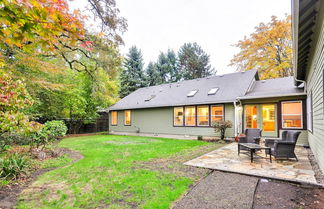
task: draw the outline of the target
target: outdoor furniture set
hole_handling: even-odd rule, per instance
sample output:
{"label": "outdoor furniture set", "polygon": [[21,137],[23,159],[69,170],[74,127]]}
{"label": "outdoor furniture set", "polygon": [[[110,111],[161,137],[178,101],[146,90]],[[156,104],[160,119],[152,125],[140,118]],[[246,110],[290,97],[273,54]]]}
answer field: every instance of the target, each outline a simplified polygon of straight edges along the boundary
{"label": "outdoor furniture set", "polygon": [[243,149],[249,154],[252,162],[253,162],[253,156],[259,151],[265,150],[266,158],[268,154],[270,157],[270,162],[272,162],[272,155],[277,159],[286,158],[284,159],[295,158],[298,162],[298,159],[294,151],[296,144],[298,138],[301,132],[297,131],[290,130],[282,131],[282,135],[281,138],[265,138],[265,146],[260,145],[261,136],[262,130],[253,128],[249,128],[245,130],[245,136],[239,136],[238,147],[238,156]]}

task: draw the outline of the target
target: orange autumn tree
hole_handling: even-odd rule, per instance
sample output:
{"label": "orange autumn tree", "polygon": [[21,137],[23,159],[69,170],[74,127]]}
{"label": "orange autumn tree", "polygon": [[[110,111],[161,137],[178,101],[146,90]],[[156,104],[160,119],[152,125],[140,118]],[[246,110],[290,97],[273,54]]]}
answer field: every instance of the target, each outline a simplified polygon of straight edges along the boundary
{"label": "orange autumn tree", "polygon": [[284,77],[293,75],[292,64],[292,44],[291,21],[291,17],[287,15],[285,19],[279,20],[276,16],[272,16],[270,22],[266,24],[261,22],[255,29],[255,32],[246,37],[233,46],[240,48],[240,52],[234,56],[229,66],[236,66],[238,71],[245,71],[253,69],[258,70],[261,79]]}
{"label": "orange autumn tree", "polygon": [[[30,122],[28,116],[23,112],[24,108],[32,106],[33,101],[26,89],[22,79],[15,77],[12,63],[23,58],[33,57],[37,57],[42,54],[54,55],[62,35],[71,45],[77,44],[77,40],[83,39],[85,32],[81,21],[82,19],[78,13],[71,14],[69,13],[66,1],[58,0],[46,1],[48,0],[5,0],[0,3],[0,98],[0,114],[1,120],[0,131],[1,135],[8,133],[25,133],[39,130],[40,125],[34,122]],[[41,59],[34,59],[35,63]]]}
{"label": "orange autumn tree", "polygon": [[[19,102],[13,100],[19,97],[14,97],[10,100],[5,99],[9,96],[16,95],[29,95],[26,89],[27,84],[33,85],[38,84],[37,88],[41,87],[52,88],[56,88],[60,86],[46,79],[57,73],[64,73],[67,67],[73,70],[85,72],[91,75],[95,74],[94,71],[103,66],[103,62],[99,63],[97,57],[108,52],[104,61],[109,64],[109,69],[104,69],[111,72],[113,64],[120,62],[119,60],[117,47],[122,41],[117,31],[126,31],[126,23],[124,19],[119,17],[114,0],[86,0],[89,4],[88,10],[97,18],[96,22],[100,24],[101,30],[97,35],[89,35],[84,25],[87,17],[82,15],[79,10],[71,11],[69,9],[67,0],[2,0],[0,6],[0,78],[9,82],[2,82],[0,94],[1,101],[0,110],[2,116],[6,115],[10,120],[1,121],[4,128],[9,126],[9,122],[16,122],[27,127],[34,124],[28,122],[24,109],[32,104],[33,100],[30,96],[27,97],[19,96],[20,99],[24,98],[26,105],[19,108],[14,108],[15,113],[8,109],[9,101],[14,105],[10,107],[18,107]],[[100,44],[99,49],[94,45],[100,42],[96,40],[101,37],[105,37],[104,44]],[[10,82],[17,83],[21,83],[19,90],[17,85],[12,85],[9,87]],[[19,122],[18,118],[13,115],[19,115],[19,118],[24,118],[24,123]],[[6,88],[9,92],[1,91]]]}

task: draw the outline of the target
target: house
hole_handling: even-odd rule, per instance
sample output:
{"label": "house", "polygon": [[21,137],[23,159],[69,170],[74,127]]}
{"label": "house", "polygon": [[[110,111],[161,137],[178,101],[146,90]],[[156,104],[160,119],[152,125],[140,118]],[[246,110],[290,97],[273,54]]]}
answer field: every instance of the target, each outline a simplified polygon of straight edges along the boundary
{"label": "house", "polygon": [[292,0],[292,7],[293,33],[294,63],[295,77],[296,85],[304,83],[305,91],[307,94],[307,113],[308,129],[307,134],[310,147],[322,171],[324,172],[324,94],[324,84],[323,86],[324,78],[324,0]]}
{"label": "house", "polygon": [[246,128],[261,128],[263,136],[278,137],[282,130],[298,130],[302,132],[297,143],[301,145],[309,145],[322,171],[324,172],[324,71],[324,0],[292,0],[292,19],[294,60],[294,76],[283,78],[264,80],[259,80],[258,73],[254,70],[204,78],[138,89],[112,106],[109,113],[110,119],[109,130],[113,133],[145,133],[157,135],[161,134],[196,135],[211,136],[215,134],[211,125],[216,120],[231,120],[234,126],[226,131],[226,137],[234,137],[240,133]]}
{"label": "house", "polygon": [[302,131],[298,144],[307,145],[306,116],[306,95],[302,84],[296,87],[294,77],[273,79],[260,81],[256,70],[249,70],[251,71],[232,73],[218,76],[214,76],[149,87],[141,88],[127,96],[109,108],[110,114],[110,132],[117,134],[130,133],[142,133],[158,135],[161,134],[175,134],[185,136],[215,136],[215,132],[211,125],[218,120],[229,120],[233,123],[233,127],[226,130],[225,137],[234,137],[240,133],[246,128],[261,128],[263,131],[263,136],[278,137],[282,130],[293,129],[298,129]]}

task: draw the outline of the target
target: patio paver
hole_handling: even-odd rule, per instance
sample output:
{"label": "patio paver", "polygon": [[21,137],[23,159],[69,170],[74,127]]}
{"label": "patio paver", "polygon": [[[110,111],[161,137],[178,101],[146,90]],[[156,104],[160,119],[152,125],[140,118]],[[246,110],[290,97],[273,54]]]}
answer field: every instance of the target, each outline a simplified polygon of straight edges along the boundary
{"label": "patio paver", "polygon": [[[308,154],[306,148],[300,147],[296,147],[295,152],[299,160],[300,161],[290,160],[274,160],[270,164],[269,156],[265,159],[266,158],[255,157],[253,163],[250,162],[250,157],[247,155],[242,153],[238,156],[237,149],[237,143],[232,143],[230,144],[194,159],[187,162],[184,164],[186,165],[206,168],[223,171],[243,174],[268,178],[283,180],[308,184],[319,185],[315,178],[315,174],[308,158]],[[258,153],[258,155],[265,157],[264,151]]]}

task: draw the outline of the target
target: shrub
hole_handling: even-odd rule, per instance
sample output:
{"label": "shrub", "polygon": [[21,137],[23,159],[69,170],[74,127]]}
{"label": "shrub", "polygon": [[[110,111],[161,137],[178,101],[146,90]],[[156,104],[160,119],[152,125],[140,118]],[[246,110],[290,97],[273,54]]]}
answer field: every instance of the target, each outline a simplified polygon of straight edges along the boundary
{"label": "shrub", "polygon": [[41,130],[33,134],[32,137],[33,144],[35,144],[38,149],[41,146],[43,146],[43,148],[48,144],[64,136],[65,136],[66,132],[67,132],[67,128],[64,122],[62,121],[54,121],[56,120],[52,121],[46,122]]}
{"label": "shrub", "polygon": [[220,132],[221,137],[222,141],[225,137],[225,132],[227,128],[231,128],[232,126],[232,122],[228,120],[224,121],[217,121],[213,123],[213,127],[216,133],[219,132]]}
{"label": "shrub", "polygon": [[14,178],[15,179],[20,175],[26,172],[26,169],[29,168],[30,164],[30,160],[26,156],[15,153],[8,156],[3,159],[0,159],[0,177],[3,178],[10,179]]}
{"label": "shrub", "polygon": [[63,121],[53,120],[54,121],[49,121],[45,123],[43,128],[42,131],[44,131],[48,134],[48,138],[51,140],[58,139],[65,136],[67,132],[67,127]]}
{"label": "shrub", "polygon": [[203,136],[199,135],[197,138],[197,140],[201,140],[199,141],[203,140]]}

